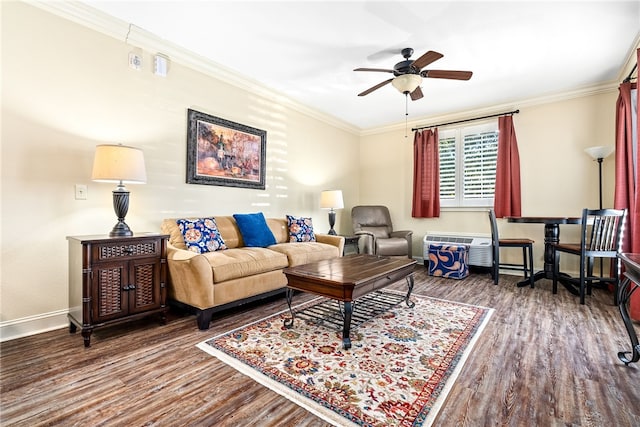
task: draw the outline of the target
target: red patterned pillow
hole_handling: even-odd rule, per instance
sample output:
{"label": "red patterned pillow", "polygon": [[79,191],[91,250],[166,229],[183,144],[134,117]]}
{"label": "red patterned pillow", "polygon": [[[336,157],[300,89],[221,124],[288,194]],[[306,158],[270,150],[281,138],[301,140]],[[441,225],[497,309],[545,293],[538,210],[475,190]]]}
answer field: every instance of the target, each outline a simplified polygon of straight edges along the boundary
{"label": "red patterned pillow", "polygon": [[288,224],[290,237],[289,242],[312,242],[316,241],[316,239],[313,230],[312,218],[298,217],[286,215]]}

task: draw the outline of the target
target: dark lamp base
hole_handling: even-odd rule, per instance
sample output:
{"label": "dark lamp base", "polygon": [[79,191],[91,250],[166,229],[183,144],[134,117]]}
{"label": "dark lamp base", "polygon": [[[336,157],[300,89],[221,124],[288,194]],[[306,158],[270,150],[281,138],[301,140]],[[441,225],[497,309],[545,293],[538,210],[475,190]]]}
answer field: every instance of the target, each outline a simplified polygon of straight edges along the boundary
{"label": "dark lamp base", "polygon": [[334,210],[333,212],[333,208],[329,213],[328,217],[329,221],[330,229],[328,232],[329,235],[335,235],[337,234],[334,228],[336,218],[336,214]]}
{"label": "dark lamp base", "polygon": [[109,234],[110,237],[123,237],[132,236],[133,234],[132,230],[129,227],[124,221],[119,221],[113,228]]}
{"label": "dark lamp base", "polygon": [[113,195],[113,205],[118,221],[109,234],[110,237],[122,237],[131,236],[134,234],[129,227],[124,221],[129,207],[129,193],[121,183],[112,193]]}

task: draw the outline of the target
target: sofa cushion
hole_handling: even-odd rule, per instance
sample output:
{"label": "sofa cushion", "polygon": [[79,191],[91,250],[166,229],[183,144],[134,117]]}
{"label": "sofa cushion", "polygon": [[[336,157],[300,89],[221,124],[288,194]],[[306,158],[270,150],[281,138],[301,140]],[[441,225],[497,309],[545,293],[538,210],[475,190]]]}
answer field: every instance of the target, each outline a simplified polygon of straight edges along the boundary
{"label": "sofa cushion", "polygon": [[267,247],[268,249],[279,252],[286,255],[289,267],[295,266],[318,261],[339,257],[340,253],[338,247],[328,244],[316,242],[291,242],[287,243],[281,243]]}
{"label": "sofa cushion", "polygon": [[198,218],[196,219],[181,219],[175,220],[181,232],[187,249],[197,253],[213,252],[214,251],[227,249],[218,229],[214,218]]}
{"label": "sofa cushion", "polygon": [[203,254],[210,263],[213,273],[213,282],[217,283],[280,269],[288,266],[288,258],[282,253],[264,248],[250,247],[243,247],[245,248],[229,249],[223,251],[211,252]]}
{"label": "sofa cushion", "polygon": [[313,230],[312,218],[298,217],[290,215],[286,215],[289,231],[290,238],[289,239],[290,242],[312,242],[316,241],[316,239]]}
{"label": "sofa cushion", "polygon": [[268,226],[265,218],[262,212],[257,213],[247,214],[234,214],[233,216],[239,228],[245,247],[266,247],[276,243],[276,239]]}
{"label": "sofa cushion", "polygon": [[276,243],[283,243],[288,242],[290,238],[288,224],[286,218],[267,218],[266,221],[276,240]]}

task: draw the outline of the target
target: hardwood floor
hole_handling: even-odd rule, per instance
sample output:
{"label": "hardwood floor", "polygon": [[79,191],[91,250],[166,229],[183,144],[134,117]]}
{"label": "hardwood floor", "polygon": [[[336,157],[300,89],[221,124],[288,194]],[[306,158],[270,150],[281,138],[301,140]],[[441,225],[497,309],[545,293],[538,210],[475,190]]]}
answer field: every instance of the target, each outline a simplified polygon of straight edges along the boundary
{"label": "hardwood floor", "polygon": [[[80,334],[71,335],[64,329],[2,343],[0,351],[0,425],[5,426],[47,426],[60,425],[113,426],[326,426],[325,422],[200,350],[194,346],[205,339],[287,308],[283,296],[216,315],[209,331],[198,331],[194,316],[172,313],[168,325],[160,326],[155,318],[94,331],[89,349],[84,348]],[[422,265],[416,268],[414,293],[493,308],[495,312],[480,338],[434,423],[438,426],[640,426],[640,363],[627,367],[617,359],[617,352],[631,347],[619,314],[608,291],[596,290],[584,306],[563,288],[553,296],[550,281],[538,281],[535,289],[514,287],[516,276],[501,276],[500,285],[495,287],[487,274],[476,274],[463,281],[430,278]],[[307,295],[298,295],[295,303],[306,300]],[[392,286],[402,290],[405,285],[401,282]]]}

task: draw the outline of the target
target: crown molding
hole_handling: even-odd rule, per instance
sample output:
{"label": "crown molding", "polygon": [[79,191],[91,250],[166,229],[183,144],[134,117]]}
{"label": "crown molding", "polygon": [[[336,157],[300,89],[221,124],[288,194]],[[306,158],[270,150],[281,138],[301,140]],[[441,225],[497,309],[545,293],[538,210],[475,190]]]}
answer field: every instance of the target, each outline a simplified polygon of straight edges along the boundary
{"label": "crown molding", "polygon": [[538,97],[512,101],[498,105],[484,106],[479,107],[472,110],[460,111],[444,115],[436,116],[425,116],[409,121],[405,126],[405,122],[400,122],[381,127],[371,128],[360,131],[360,136],[366,136],[389,132],[404,131],[406,126],[407,129],[428,125],[430,123],[436,123],[463,120],[479,116],[498,114],[503,111],[508,111],[541,105],[611,92],[618,89],[619,82],[613,81],[608,83],[582,88],[567,92],[561,92]]}
{"label": "crown molding", "polygon": [[70,1],[23,0],[24,2],[53,14],[117,39],[125,43],[153,53],[159,53],[168,57],[170,61],[189,67],[230,85],[290,108],[298,112],[358,136],[360,135],[361,129],[332,116],[300,103],[283,94],[266,87],[258,82],[240,74],[236,71],[196,54],[166,40],[160,38],[152,33],[79,2]]}
{"label": "crown molding", "polygon": [[402,130],[433,122],[462,120],[469,117],[491,114],[508,109],[523,108],[589,96],[616,90],[622,78],[626,77],[634,63],[636,49],[640,44],[640,33],[619,73],[620,77],[613,81],[568,92],[556,93],[534,98],[517,100],[499,105],[486,106],[439,116],[424,116],[405,123],[404,121],[384,126],[364,129],[354,126],[335,117],[311,108],[292,99],[226,67],[165,40],[143,29],[111,16],[80,2],[69,1],[22,0],[26,3],[99,32],[150,52],[164,54],[172,61],[196,70],[235,87],[272,101],[340,129],[361,137],[377,134]]}
{"label": "crown molding", "polygon": [[129,24],[121,20],[117,20],[110,16],[83,3],[75,1],[58,1],[36,0],[21,0],[25,3],[46,11],[60,17],[110,36],[124,41],[128,32]]}
{"label": "crown molding", "polygon": [[[635,39],[633,44],[628,53],[625,61],[623,66],[620,70],[617,80],[621,82],[628,76],[631,71],[633,67],[637,62],[637,55],[636,51],[640,48],[640,31]],[[637,67],[634,75],[637,77],[639,75]]]}

